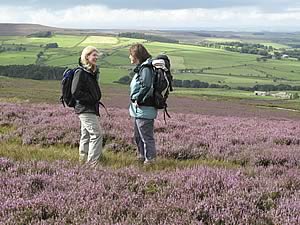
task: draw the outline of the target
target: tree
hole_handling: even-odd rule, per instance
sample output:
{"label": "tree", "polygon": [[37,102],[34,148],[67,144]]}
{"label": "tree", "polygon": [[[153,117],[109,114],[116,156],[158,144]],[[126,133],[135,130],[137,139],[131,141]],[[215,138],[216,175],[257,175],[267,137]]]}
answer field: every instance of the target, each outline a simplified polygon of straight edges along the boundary
{"label": "tree", "polygon": [[258,53],[259,55],[266,56],[268,55],[268,51],[266,50],[259,50]]}
{"label": "tree", "polygon": [[198,80],[192,80],[191,83],[191,88],[200,88],[201,84],[202,83]]}
{"label": "tree", "polygon": [[43,66],[35,65],[8,65],[6,66],[0,66],[0,76],[6,76],[20,78],[32,79],[47,80],[60,80],[65,69],[66,68],[60,67]]}
{"label": "tree", "polygon": [[42,57],[44,55],[44,51],[43,53],[42,51],[38,53],[37,56],[38,59]]}
{"label": "tree", "polygon": [[56,43],[50,43],[46,44],[45,48],[47,49],[52,48],[58,48],[58,44]]}
{"label": "tree", "polygon": [[43,38],[50,37],[54,34],[50,31],[42,31],[40,32],[34,33],[27,36],[28,37],[36,37]]}
{"label": "tree", "polygon": [[116,83],[125,84],[129,84],[131,81],[131,77],[127,75],[122,77],[117,81],[116,82]]}
{"label": "tree", "polygon": [[174,79],[173,82],[173,86],[176,87],[182,87],[183,86],[182,82],[183,84],[182,80]]}
{"label": "tree", "polygon": [[189,80],[183,80],[182,82],[182,86],[186,88],[190,88],[191,86],[191,81]]}
{"label": "tree", "polygon": [[205,82],[200,82],[200,88],[208,88],[209,87],[209,83]]}
{"label": "tree", "polygon": [[209,88],[220,88],[220,85],[216,84],[211,84],[210,83]]}

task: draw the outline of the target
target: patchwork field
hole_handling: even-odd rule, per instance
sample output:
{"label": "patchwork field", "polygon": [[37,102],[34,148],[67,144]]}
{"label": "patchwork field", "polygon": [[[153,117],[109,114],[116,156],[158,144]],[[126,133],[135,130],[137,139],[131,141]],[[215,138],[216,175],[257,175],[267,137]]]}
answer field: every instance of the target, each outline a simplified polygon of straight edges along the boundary
{"label": "patchwork field", "polygon": [[[114,73],[113,78],[108,81],[111,82],[129,73],[125,70],[132,68],[129,64],[128,55],[128,48],[130,44],[142,41],[154,56],[162,53],[170,55],[175,78],[180,79],[195,79],[210,83],[227,85],[232,87],[245,86],[253,86],[257,84],[285,84],[300,85],[300,62],[293,60],[269,60],[266,62],[256,62],[257,55],[243,54],[225,51],[225,50],[201,47],[192,45],[149,42],[139,39],[133,39],[108,36],[91,36],[61,35],[55,35],[50,38],[33,38],[14,36],[0,37],[2,47],[11,48],[18,46],[26,47],[26,51],[19,52],[15,51],[8,51],[0,53],[0,65],[19,64],[30,64],[35,63],[39,52],[43,52],[42,64],[57,66],[67,66],[71,67],[76,65],[82,48],[87,45],[93,45],[99,48],[102,53],[102,56],[99,63],[101,68],[105,71],[113,69]],[[50,43],[57,43],[60,48],[53,48],[45,49],[44,46]],[[199,72],[188,72],[188,70],[194,70]],[[187,70],[181,73],[180,70]]]}

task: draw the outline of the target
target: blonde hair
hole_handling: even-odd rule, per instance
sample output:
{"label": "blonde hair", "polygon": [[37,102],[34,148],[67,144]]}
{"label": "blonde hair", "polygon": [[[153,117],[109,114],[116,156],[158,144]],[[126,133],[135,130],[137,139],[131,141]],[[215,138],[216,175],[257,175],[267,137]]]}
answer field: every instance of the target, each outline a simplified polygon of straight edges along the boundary
{"label": "blonde hair", "polygon": [[84,68],[88,69],[89,70],[94,69],[91,67],[93,67],[88,61],[87,57],[94,52],[95,52],[99,53],[98,49],[92,46],[88,46],[84,48],[81,54],[80,60]]}

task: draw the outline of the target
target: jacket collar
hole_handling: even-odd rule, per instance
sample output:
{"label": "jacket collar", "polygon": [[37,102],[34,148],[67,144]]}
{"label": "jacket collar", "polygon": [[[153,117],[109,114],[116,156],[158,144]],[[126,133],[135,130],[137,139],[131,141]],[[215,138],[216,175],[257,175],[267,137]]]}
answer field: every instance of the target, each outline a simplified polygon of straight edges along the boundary
{"label": "jacket collar", "polygon": [[151,58],[148,58],[148,59],[143,62],[144,63],[139,64],[135,67],[133,71],[136,73],[138,73],[143,66],[151,63]]}
{"label": "jacket collar", "polygon": [[97,71],[93,72],[85,68],[81,62],[81,60],[79,57],[79,68],[80,68],[88,73],[92,75],[98,75],[99,73],[99,69],[97,65],[96,70]]}

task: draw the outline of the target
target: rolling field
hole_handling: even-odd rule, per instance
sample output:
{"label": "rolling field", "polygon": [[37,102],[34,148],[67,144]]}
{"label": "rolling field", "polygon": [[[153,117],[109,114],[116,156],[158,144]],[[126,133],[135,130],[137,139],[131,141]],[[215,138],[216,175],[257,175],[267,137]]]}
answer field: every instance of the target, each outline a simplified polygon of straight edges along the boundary
{"label": "rolling field", "polygon": [[285,48],[289,48],[291,47],[285,44],[273,42],[266,39],[265,40],[261,40],[257,39],[258,38],[254,36],[253,35],[251,40],[250,37],[244,38],[241,37],[240,39],[234,38],[207,38],[203,40],[206,41],[216,43],[233,42],[246,42],[261,44],[267,46],[273,46],[271,47],[278,49]]}
{"label": "rolling field", "polygon": [[[220,83],[228,85],[232,87],[245,86],[253,86],[257,84],[285,84],[300,85],[300,63],[292,60],[269,60],[266,62],[256,62],[256,55],[241,54],[222,50],[189,45],[152,42],[146,42],[145,40],[113,37],[105,36],[87,36],[65,35],[56,35],[50,38],[31,38],[14,36],[4,37],[0,37],[0,41],[4,47],[12,47],[19,45],[26,47],[26,51],[22,52],[10,51],[0,53],[0,65],[17,64],[30,64],[35,63],[37,55],[41,50],[44,54],[42,63],[54,66],[67,66],[71,67],[76,65],[82,48],[87,45],[93,45],[99,48],[102,53],[102,55],[99,63],[104,72],[111,72],[111,78],[106,82],[112,82],[127,74],[129,69],[133,67],[129,65],[128,54],[128,47],[133,43],[140,42],[144,42],[147,47],[153,56],[163,53],[170,55],[175,79],[195,79],[216,84]],[[44,49],[44,46],[49,43],[57,43],[60,48],[52,49]],[[192,69],[197,71],[201,70],[203,72],[190,73],[184,72],[182,73],[178,70],[187,70]]]}

